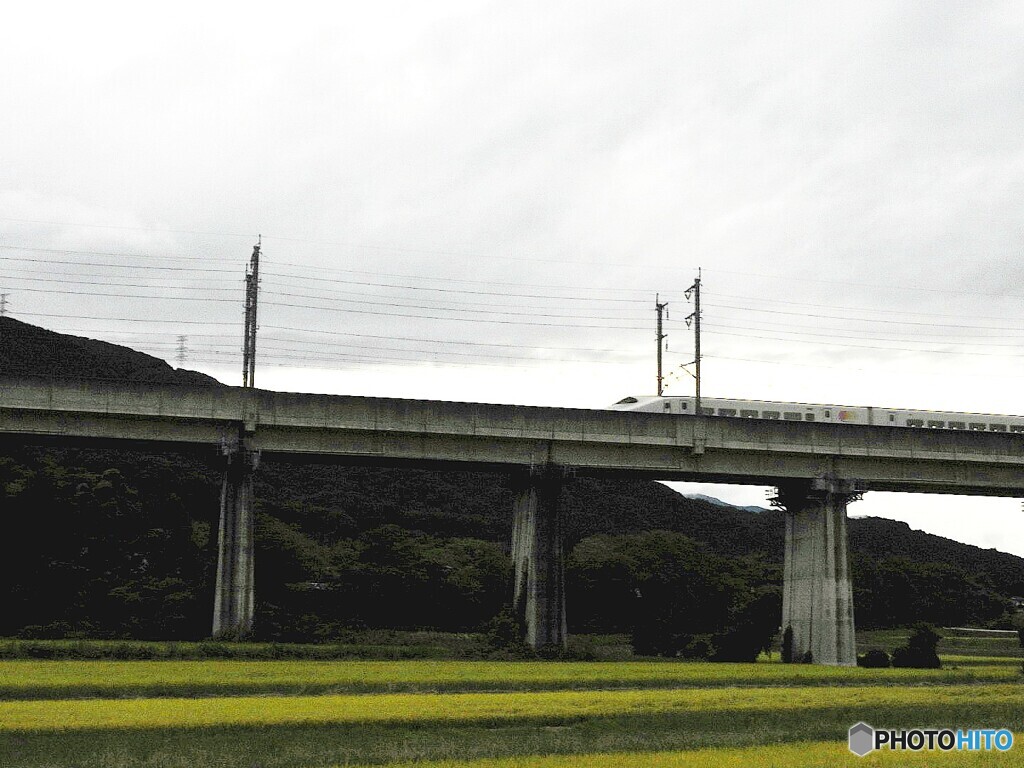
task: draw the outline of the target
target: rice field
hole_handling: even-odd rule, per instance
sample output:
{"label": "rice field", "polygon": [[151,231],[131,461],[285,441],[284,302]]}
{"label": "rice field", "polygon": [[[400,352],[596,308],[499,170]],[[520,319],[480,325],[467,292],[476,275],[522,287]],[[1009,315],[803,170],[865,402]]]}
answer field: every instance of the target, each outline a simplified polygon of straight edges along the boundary
{"label": "rice field", "polygon": [[813,665],[688,663],[656,661],[607,662],[493,662],[409,661],[405,662],[215,661],[118,662],[114,661],[0,661],[0,700],[253,695],[294,695],[359,693],[503,691],[526,691],[743,686],[859,686],[877,684],[940,684],[1004,682],[1020,679],[1019,659],[955,657],[941,670],[893,669],[848,669]]}
{"label": "rice field", "polygon": [[711,748],[691,751],[564,755],[544,757],[519,757],[470,761],[448,761],[402,764],[402,768],[679,768],[773,768],[780,765],[792,768],[845,765],[853,765],[869,768],[898,765],[925,766],[932,764],[952,767],[995,764],[1012,765],[1016,763],[1007,756],[991,756],[974,753],[942,755],[941,762],[934,755],[922,754],[898,755],[875,753],[860,759],[852,756],[843,745],[831,742],[805,742],[800,743],[747,748]]}
{"label": "rice field", "polygon": [[[605,662],[326,661],[65,661],[9,660],[0,662],[0,766],[36,768],[59,766],[286,768],[371,765],[467,768],[568,768],[578,766],[829,766],[1024,764],[1024,685],[1019,658],[996,656],[947,656],[944,670],[848,669],[766,662],[751,664],[647,661]],[[846,729],[861,720],[883,727],[1011,728],[1020,742],[1007,753],[877,753],[858,759],[846,749]]]}

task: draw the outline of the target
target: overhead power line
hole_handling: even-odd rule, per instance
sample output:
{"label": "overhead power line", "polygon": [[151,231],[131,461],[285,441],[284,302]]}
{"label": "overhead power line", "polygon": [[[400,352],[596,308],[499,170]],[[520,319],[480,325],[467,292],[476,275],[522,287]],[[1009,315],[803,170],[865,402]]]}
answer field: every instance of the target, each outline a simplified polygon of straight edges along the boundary
{"label": "overhead power line", "polygon": [[[131,270],[135,271],[139,269],[138,265],[124,264],[118,264],[106,262],[78,261],[65,261],[41,258],[18,257],[17,259],[0,256],[0,260],[20,262],[41,263],[49,265],[57,264],[82,266],[105,267]],[[227,273],[234,274],[235,270],[227,268],[195,267],[178,267],[162,265],[145,266],[144,269],[151,270],[182,272],[220,273]]]}
{"label": "overhead power line", "polygon": [[[553,323],[515,320],[516,317],[544,317],[552,319],[575,320],[628,321],[634,319],[629,317],[598,317],[573,314],[526,312],[521,313],[504,310],[478,310],[459,307],[437,307],[389,302],[355,300],[350,303],[392,308],[417,308],[435,312],[494,315],[500,319],[435,314],[397,313],[359,309],[352,307],[325,307],[314,305],[267,301],[266,305],[308,310],[429,319],[453,322],[490,323],[546,327],[562,327],[562,323]],[[232,299],[223,298],[158,294],[147,294],[22,287],[19,291],[112,298],[183,301],[213,303],[235,303]],[[798,325],[771,329],[779,335],[770,338],[762,335],[736,334],[731,335],[787,341],[787,336],[807,336],[831,339],[841,338],[868,341],[887,341],[876,335],[840,333],[836,331],[816,333]],[[896,326],[909,324],[918,328],[943,328],[967,331],[1019,332],[1018,328],[1006,326],[984,326],[876,320],[865,318],[864,320]],[[572,327],[612,330],[640,330],[641,326],[603,324],[579,322],[567,324]],[[919,340],[902,337],[903,343],[940,343],[950,345],[965,345],[961,336],[938,338],[931,338]],[[721,334],[725,331],[764,330],[764,324],[756,326],[712,323],[711,327]],[[26,316],[82,318],[119,321],[137,320],[143,318],[131,318],[24,313]],[[992,346],[1014,346],[987,341],[975,342]],[[782,312],[778,314],[803,316],[798,313]],[[849,318],[830,318],[840,320],[856,320]]]}
{"label": "overhead power line", "polygon": [[202,256],[162,255],[154,254],[126,253],[122,252],[55,248],[47,248],[10,244],[0,244],[0,250],[11,250],[50,254],[69,254],[136,259],[150,259],[165,262],[169,260],[182,261],[209,262],[211,258]]}
{"label": "overhead power line", "polygon": [[784,281],[788,283],[812,283],[870,288],[875,290],[923,292],[952,295],[971,295],[990,298],[994,297],[1003,298],[1024,298],[1022,296],[1003,293],[992,293],[965,291],[961,288],[951,289],[933,288],[914,285],[886,283],[870,283],[855,281],[807,277],[806,275],[793,276],[787,275],[772,275],[760,273],[722,269],[711,269],[713,273],[740,275],[745,278],[768,279]]}
{"label": "overhead power line", "polygon": [[300,277],[306,281],[326,282],[335,285],[356,285],[360,286],[394,288],[422,292],[499,297],[505,297],[579,301],[610,303],[625,303],[639,305],[645,303],[638,299],[625,299],[609,297],[593,297],[559,294],[553,295],[547,294],[519,293],[504,291],[471,290],[452,288],[442,288],[418,285],[387,283],[368,281],[360,281],[332,278],[321,278],[309,276],[298,276],[270,271],[265,274],[269,276],[282,276],[292,278]]}
{"label": "overhead power line", "polygon": [[[619,317],[592,316],[586,315],[544,312],[538,310],[519,312],[508,309],[480,309],[468,308],[455,305],[441,306],[435,306],[369,299],[349,299],[347,304],[363,304],[381,307],[431,310],[432,311],[446,311],[473,314],[498,315],[513,317],[517,316],[568,319],[577,319],[619,321],[625,321],[632,320],[639,321],[643,318],[629,316]],[[268,295],[296,298],[302,298],[328,300],[323,297],[318,297],[305,294],[293,294],[268,291]],[[341,307],[324,307],[313,305],[301,305],[309,309],[324,309],[330,311],[344,311]],[[279,306],[297,306],[285,304],[275,304]]]}
{"label": "overhead power line", "polygon": [[[70,284],[111,287],[166,288],[185,290],[192,292],[197,291],[228,293],[237,293],[237,287],[215,287],[186,285],[170,286],[151,283],[124,282],[114,279],[101,281],[79,280],[74,274],[58,278],[27,277],[12,275],[8,279],[16,281],[66,285]],[[379,303],[381,297],[371,293],[360,293],[320,289],[320,293],[328,295],[297,293],[286,291],[264,291],[265,294],[296,298],[307,298],[329,300],[339,297],[371,298],[374,304]],[[550,296],[510,293],[421,288],[420,291],[434,291],[446,294],[483,295],[508,299],[533,298],[557,300],[561,302],[575,300],[571,296]],[[514,305],[517,309],[547,309],[547,307],[531,307],[516,301]],[[84,295],[106,295],[139,296],[136,294],[119,294],[87,292],[80,292]],[[639,303],[632,300],[610,299],[611,303]],[[491,303],[466,303],[471,306],[502,306]],[[604,301],[593,297],[578,297],[579,301]],[[48,289],[54,293],[73,293],[68,289]],[[384,284],[356,283],[362,285],[377,285],[381,287],[403,287]],[[197,278],[195,279],[207,282],[209,278]],[[153,279],[174,279],[161,276]],[[31,289],[41,293],[45,289]],[[460,305],[449,301],[449,305],[456,306]],[[422,305],[401,305],[415,307]]]}
{"label": "overhead power line", "polygon": [[[446,339],[434,339],[419,337],[412,337],[389,335],[376,335],[353,332],[318,330],[313,330],[284,326],[264,325],[262,328],[320,335],[341,336],[380,339],[391,339],[420,342],[475,346],[522,349],[523,345],[517,344]],[[572,351],[615,352],[620,350],[612,348],[558,347],[553,347],[546,345],[531,345],[531,348],[559,351]]]}
{"label": "overhead power line", "polygon": [[[81,275],[68,275],[58,278],[25,277],[25,276],[5,274],[5,279],[17,281],[28,282],[54,283],[67,286],[70,282],[76,285],[91,285],[109,287],[169,288],[178,288],[191,291],[230,292],[237,293],[237,286],[231,287],[218,287],[183,285],[165,285],[155,284],[151,281],[144,283],[128,283],[115,280],[92,281],[78,279]],[[165,280],[172,279],[182,283],[180,278],[161,277],[153,277],[151,280],[161,279]],[[209,277],[203,280],[208,281]]]}
{"label": "overhead power line", "polygon": [[952,350],[932,349],[925,350],[901,347],[866,345],[827,341],[817,341],[806,339],[781,339],[777,337],[720,331],[716,335],[772,341],[797,344],[813,345],[827,347],[834,347],[868,349],[896,352],[903,352],[935,354],[980,356],[991,357],[1006,357],[1006,353],[990,353]]}
{"label": "overhead power line", "polygon": [[[94,291],[79,291],[67,289],[19,287],[19,291],[64,295],[90,296],[140,299],[147,299],[183,301],[194,301],[218,303],[236,303],[236,300],[204,296],[187,296],[169,295],[164,293],[158,294],[142,294]],[[186,287],[179,290],[191,290]]]}
{"label": "overhead power line", "polygon": [[947,323],[930,323],[914,321],[879,318],[853,318],[844,316],[828,315],[813,313],[802,313],[783,310],[774,310],[739,306],[724,304],[711,304],[712,308],[729,309],[734,311],[802,317],[820,319],[825,319],[877,323],[878,324],[926,327],[937,327],[984,330],[1019,330],[1017,328],[1002,326],[984,326]]}
{"label": "overhead power line", "polygon": [[[721,323],[710,323],[705,326],[713,331],[723,330],[728,331],[736,330],[768,332],[790,336],[832,339],[850,339],[864,341],[894,341],[900,343],[944,344],[948,345],[1024,347],[1024,336],[1018,336],[1015,343],[1004,344],[999,342],[1012,337],[996,336],[986,336],[952,337],[947,334],[941,337],[927,335],[920,339],[909,337],[905,334],[886,336],[841,333],[836,330],[827,329],[822,333],[817,333],[801,326],[796,330],[788,330],[789,327],[736,325]],[[893,330],[893,334],[899,333]],[[780,336],[780,340],[785,340]]]}
{"label": "overhead power line", "polygon": [[20,223],[41,224],[52,226],[57,226],[115,230],[197,235],[204,236],[250,238],[251,234],[216,232],[209,232],[179,229],[102,224],[74,222],[57,222],[46,220],[28,219],[5,217],[0,217],[0,221]]}
{"label": "overhead power line", "polygon": [[[497,285],[514,286],[522,288],[543,288],[556,290],[589,291],[620,294],[625,293],[642,294],[648,292],[643,289],[588,287],[579,285],[559,286],[548,283],[526,283],[513,281],[479,280],[431,275],[392,274],[375,271],[345,269],[281,261],[276,261],[276,266],[302,270],[299,274],[284,272],[269,273],[278,276],[335,282],[336,278],[320,278],[309,275],[310,270],[335,274],[350,274],[398,279],[493,286]],[[163,265],[169,261],[210,262],[211,258],[207,256],[179,256],[168,254],[150,254],[64,249],[42,248],[8,244],[0,244],[0,249],[66,255],[107,256],[123,259],[158,261]],[[150,269],[155,267],[127,264],[96,263],[72,260],[20,258],[16,260],[51,264],[103,266],[113,268]],[[10,257],[0,256],[0,260],[14,260]],[[222,269],[218,271],[235,273],[230,269]],[[226,263],[232,259],[222,259]]]}
{"label": "overhead power line", "polygon": [[[340,342],[312,339],[281,338],[267,334],[263,335],[262,349],[276,351],[296,351],[296,347],[315,347],[309,351],[355,348],[360,349],[388,349],[392,351],[417,351],[429,354],[449,354],[468,357],[491,356],[512,359],[542,360],[546,359],[561,360],[570,359],[565,357],[546,357],[542,355],[499,355],[478,349],[482,347],[505,349],[523,349],[522,344],[506,344],[487,342],[458,341],[449,339],[428,339],[417,337],[390,336],[337,332],[346,338]],[[130,343],[146,349],[177,349],[178,343],[167,339],[167,334],[158,332],[134,331],[126,332],[103,333],[103,337],[126,336],[133,338],[121,339],[116,343]],[[237,337],[233,334],[202,334],[188,333],[187,339],[213,339],[198,346],[194,344],[189,347],[190,351],[205,350],[225,350],[235,354]],[[388,347],[379,343],[367,344],[352,343],[348,338],[369,341],[380,340],[449,346],[477,348],[473,351],[457,352],[443,349]],[[553,347],[542,345],[530,345],[529,349],[541,352],[593,352],[603,354],[625,354],[622,349],[582,347]],[[63,333],[96,333],[87,329],[63,329]],[[326,332],[310,332],[299,329],[289,329],[309,334],[330,333]],[[273,330],[274,326],[261,326],[261,330]],[[144,337],[159,337],[156,340]]]}
{"label": "overhead power line", "polygon": [[[453,304],[435,306],[397,302],[383,302],[378,298],[369,296],[365,299],[350,299],[349,303],[397,308],[422,309],[441,312],[445,311],[513,317],[519,316],[590,320],[619,321],[639,320],[643,318],[628,316],[615,317],[541,312],[542,308],[525,308],[517,304],[515,308],[528,310],[520,312],[509,309],[481,309]],[[987,325],[965,325],[961,323],[941,323],[879,318],[864,318],[796,312],[730,305],[712,304],[713,308],[752,313],[760,313],[845,322],[864,322],[894,326],[914,326],[920,328],[933,328],[1009,332],[1020,332],[1020,327]],[[83,291],[65,288],[39,288],[22,286],[18,289],[28,292],[118,298],[234,303],[234,299],[193,295],[196,290],[223,293],[232,292],[229,288],[195,288],[188,286],[158,286],[165,289],[186,291],[191,295],[149,294],[97,291]],[[270,296],[327,300],[328,297],[299,293],[268,291]],[[13,278],[17,280],[28,280],[66,285],[67,281],[48,278]],[[112,283],[113,287],[152,287],[142,283]],[[339,307],[321,307],[303,304],[300,308],[339,311]],[[759,328],[764,326],[729,326],[720,324],[716,326],[736,329]],[[96,281],[81,281],[83,285],[106,285]],[[269,302],[276,305],[294,307],[299,305]],[[873,337],[857,336],[868,341]],[[814,328],[821,328],[820,324],[814,324]]]}
{"label": "overhead power line", "polygon": [[120,322],[142,322],[147,323],[205,325],[228,326],[237,327],[238,323],[233,321],[190,320],[146,317],[120,317],[84,315],[26,312],[19,312],[18,316],[42,318],[60,319],[97,320]]}
{"label": "overhead power line", "polygon": [[[261,326],[261,362],[382,362],[472,364],[487,359],[541,365],[554,362],[616,365],[638,359],[640,342],[632,343],[632,331],[649,331],[650,316],[638,314],[647,300],[632,298],[640,289],[557,287],[539,284],[406,275],[275,262],[270,270],[260,271],[263,310],[276,325]],[[224,317],[219,305],[235,305],[240,294],[240,269],[228,268],[235,259],[37,248],[0,244],[0,277],[8,288],[26,292],[39,310],[71,296],[102,299],[110,316],[18,312],[18,316],[101,323],[173,324],[198,330],[239,329],[240,322],[189,318],[187,313],[206,303],[213,317]],[[809,303],[710,293],[704,296],[705,326],[722,352],[739,352],[735,359],[763,363],[742,353],[756,342],[772,342],[779,347],[864,350],[894,354],[1007,358],[1024,348],[1021,326],[1011,317],[970,315],[974,324],[964,324],[958,315]],[[233,334],[190,333],[189,361],[203,355],[238,360]],[[410,321],[445,323],[460,338],[435,338],[445,331],[409,334]],[[602,347],[566,344],[566,334],[586,332],[607,336]],[[507,342],[485,342],[487,325],[516,328]],[[152,335],[164,337],[143,345],[173,353],[173,343],[153,327]],[[680,327],[668,318],[657,330],[659,355],[667,329]],[[351,332],[315,328],[336,326],[337,315],[346,315]],[[164,302],[185,305],[178,313],[189,319],[175,320]],[[552,337],[547,345],[529,343],[530,338]],[[131,307],[114,299],[144,303],[146,307]],[[358,328],[371,326],[380,333],[360,333]],[[251,358],[242,354],[244,367],[251,371]],[[700,278],[688,291],[695,293],[701,289]],[[10,311],[0,297],[0,315]],[[156,317],[147,309],[160,301]],[[49,293],[54,302],[35,300]]]}
{"label": "overhead power line", "polygon": [[[276,354],[265,358],[261,355],[260,366],[292,367],[309,367],[335,369],[337,366],[323,364],[334,362],[358,362],[373,366],[381,365],[410,364],[456,367],[488,367],[495,368],[518,367],[526,369],[533,369],[546,366],[556,362],[571,362],[575,364],[608,366],[626,364],[611,361],[591,360],[585,361],[547,360],[531,360],[523,359],[511,364],[507,361],[497,362],[487,362],[480,360],[451,360],[370,355],[337,355],[326,357],[319,355]],[[203,362],[218,365],[231,365],[233,361],[237,361],[237,355],[210,353],[206,353],[213,356],[193,355],[192,362]],[[531,361],[533,365],[524,365]]]}
{"label": "overhead power line", "polygon": [[[616,321],[623,320],[638,320],[633,317],[597,317],[568,314],[545,313],[536,311],[519,312],[499,309],[487,310],[447,306],[432,306],[394,302],[384,302],[377,300],[360,300],[352,299],[347,303],[381,307],[419,309],[457,313],[496,315],[508,317],[535,317]],[[148,294],[96,291],[82,291],[70,289],[22,287],[18,289],[30,292],[64,295],[92,296],[112,298],[185,301],[195,301],[209,303],[235,303],[235,299],[188,295]],[[267,301],[266,305],[312,310],[373,314],[393,314],[331,306],[327,307],[308,304],[301,305],[283,302],[273,302]],[[476,321],[481,322],[507,322],[512,323],[516,321],[493,321],[475,318],[437,317],[431,319]],[[291,294],[270,292],[269,295],[312,299],[325,298],[302,294]],[[549,325],[545,323],[523,322],[527,325]],[[416,315],[395,315],[409,317],[427,317]],[[618,326],[591,326],[595,327],[620,327]],[[192,290],[183,287],[179,290]]]}
{"label": "overhead power line", "polygon": [[[604,267],[646,268],[679,273],[689,272],[693,268],[669,264],[646,264],[637,262],[593,261],[572,262],[561,255],[541,258],[445,249],[411,247],[346,241],[313,239],[279,235],[263,235],[267,240],[341,248],[396,253],[409,253],[453,257],[464,259],[546,263],[579,268]],[[1020,296],[998,292],[993,293],[964,291],[961,287],[947,289],[905,284],[878,283],[810,277],[805,274],[793,275],[760,273],[747,270],[732,270],[725,268],[714,268],[708,271],[712,274],[734,275],[749,278],[776,280],[792,283],[811,283],[861,287],[884,290],[923,292],[953,295],[970,295],[1001,298],[1024,298]],[[252,236],[234,232],[212,232],[183,229],[139,227],[88,223],[62,222],[4,217],[0,217],[0,221],[58,226],[182,234],[209,237],[222,237],[235,238]],[[90,253],[63,249],[42,249],[4,243],[0,248],[68,253]],[[316,268],[309,265],[293,265],[305,269]],[[640,293],[653,291],[645,289],[636,291]],[[206,261],[206,257],[190,257]],[[124,255],[111,253],[107,255]]]}
{"label": "overhead power line", "polygon": [[422,314],[353,309],[342,307],[316,307],[280,302],[264,302],[268,306],[283,307],[295,309],[311,309],[336,313],[357,314],[376,316],[381,316],[439,320],[451,322],[483,323],[526,326],[553,327],[590,328],[612,330],[642,330],[641,326],[609,325],[574,323],[558,323],[536,322],[519,320],[474,318],[461,318],[439,315],[426,315]]}
{"label": "overhead power line", "polygon": [[[842,311],[905,315],[927,317],[960,318],[962,314],[924,312],[892,309],[887,306],[877,307],[852,307],[848,305],[831,303],[827,304],[819,304],[793,301],[771,298],[773,299],[732,294],[717,293],[709,294],[713,298],[720,298],[735,299],[753,302],[765,302],[775,305],[804,307]],[[1005,315],[989,316],[972,313],[971,316],[975,319],[990,319],[1001,320],[1006,319]],[[1016,300],[1016,297],[1006,297],[1011,300]]]}

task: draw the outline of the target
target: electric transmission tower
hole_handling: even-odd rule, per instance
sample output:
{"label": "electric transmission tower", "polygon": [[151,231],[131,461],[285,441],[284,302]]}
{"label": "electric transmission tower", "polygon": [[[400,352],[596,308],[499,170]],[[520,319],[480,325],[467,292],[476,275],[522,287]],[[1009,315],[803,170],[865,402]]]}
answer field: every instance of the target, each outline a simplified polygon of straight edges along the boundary
{"label": "electric transmission tower", "polygon": [[243,346],[243,387],[250,388],[254,387],[257,325],[257,306],[259,283],[259,261],[261,246],[261,235],[254,247],[250,262],[246,274],[245,317],[245,326]]}
{"label": "electric transmission tower", "polygon": [[0,317],[6,316],[7,305],[8,301],[9,293],[0,293]]}
{"label": "electric transmission tower", "polygon": [[176,361],[179,367],[185,363],[188,350],[187,349],[187,335],[178,335],[177,340]]}

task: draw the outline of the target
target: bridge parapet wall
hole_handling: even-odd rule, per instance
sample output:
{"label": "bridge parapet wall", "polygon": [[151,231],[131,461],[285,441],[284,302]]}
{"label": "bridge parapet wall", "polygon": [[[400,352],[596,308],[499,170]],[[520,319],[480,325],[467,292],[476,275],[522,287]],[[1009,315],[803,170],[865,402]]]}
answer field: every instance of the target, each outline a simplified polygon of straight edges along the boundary
{"label": "bridge parapet wall", "polygon": [[639,412],[591,410],[269,392],[227,387],[189,387],[0,378],[0,434],[35,435],[218,444],[242,427],[268,459],[298,457],[501,469],[535,465],[540,460],[575,467],[580,473],[775,485],[787,479],[808,479],[825,474],[857,477],[868,490],[904,490],[1024,496],[1024,435],[1016,434],[670,415]]}

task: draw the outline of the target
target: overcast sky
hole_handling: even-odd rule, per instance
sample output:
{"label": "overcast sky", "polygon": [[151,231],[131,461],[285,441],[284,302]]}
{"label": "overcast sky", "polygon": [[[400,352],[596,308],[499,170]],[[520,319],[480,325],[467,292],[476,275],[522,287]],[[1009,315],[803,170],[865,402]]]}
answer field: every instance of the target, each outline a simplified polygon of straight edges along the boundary
{"label": "overcast sky", "polygon": [[[694,356],[684,291],[703,268],[703,393],[712,396],[1024,414],[1024,259],[1024,55],[1024,7],[1017,3],[590,2],[194,4],[24,4],[6,10],[0,33],[0,283],[9,315],[50,328],[126,344],[181,364],[240,384],[243,274],[256,236],[264,237],[257,386],[287,390],[594,407],[655,389],[654,299],[668,301],[668,393],[692,393],[692,379],[677,367]],[[1024,555],[1024,514],[1019,501],[871,493],[849,511],[909,520],[914,527]],[[763,503],[764,488],[704,488],[732,502]]]}

